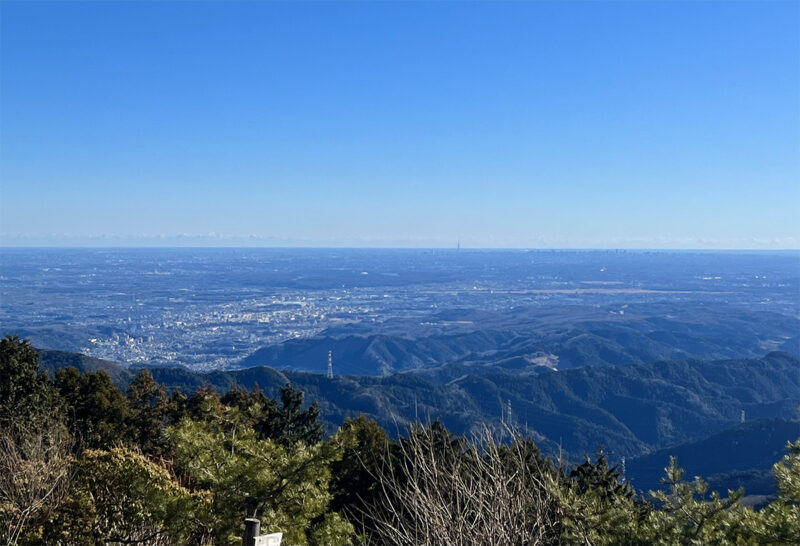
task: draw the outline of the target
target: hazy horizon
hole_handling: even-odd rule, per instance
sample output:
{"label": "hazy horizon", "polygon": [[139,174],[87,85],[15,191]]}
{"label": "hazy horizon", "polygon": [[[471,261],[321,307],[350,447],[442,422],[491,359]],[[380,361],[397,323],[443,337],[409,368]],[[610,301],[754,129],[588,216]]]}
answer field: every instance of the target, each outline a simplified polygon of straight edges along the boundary
{"label": "hazy horizon", "polygon": [[392,246],[367,245],[307,244],[303,245],[289,243],[280,245],[252,244],[242,244],[241,240],[235,239],[236,243],[227,245],[197,244],[196,240],[189,238],[182,244],[176,244],[176,240],[170,239],[161,244],[135,244],[142,241],[135,239],[131,240],[131,244],[74,244],[69,245],[35,244],[29,245],[15,244],[0,244],[0,250],[116,250],[195,250],[316,250],[396,250],[489,251],[554,252],[610,252],[617,251],[634,252],[697,253],[760,253],[769,254],[800,253],[800,248],[787,247],[783,248],[683,247],[611,246],[472,246],[457,243],[453,245],[405,246],[398,245]]}

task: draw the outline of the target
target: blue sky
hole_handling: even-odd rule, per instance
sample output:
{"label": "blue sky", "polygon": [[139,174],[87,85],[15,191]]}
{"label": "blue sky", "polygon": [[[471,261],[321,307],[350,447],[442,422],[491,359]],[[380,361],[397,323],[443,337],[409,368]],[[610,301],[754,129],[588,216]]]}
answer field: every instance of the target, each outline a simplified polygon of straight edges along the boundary
{"label": "blue sky", "polygon": [[7,245],[139,245],[448,246],[499,247],[791,248],[800,248],[800,74],[797,2],[562,2],[346,2],[222,2],[1,2],[0,7],[0,243]]}

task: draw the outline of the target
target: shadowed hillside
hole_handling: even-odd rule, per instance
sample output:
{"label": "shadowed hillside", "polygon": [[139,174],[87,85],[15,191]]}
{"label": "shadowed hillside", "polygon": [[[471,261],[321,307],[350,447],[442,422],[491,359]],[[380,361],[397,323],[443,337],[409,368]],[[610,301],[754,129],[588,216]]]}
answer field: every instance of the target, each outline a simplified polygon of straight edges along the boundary
{"label": "shadowed hillside", "polygon": [[480,368],[512,369],[517,373],[540,373],[544,366],[563,370],[587,366],[613,366],[692,358],[707,360],[729,358],[756,358],[771,350],[786,350],[796,356],[796,332],[800,326],[797,319],[774,313],[749,311],[725,305],[697,306],[689,313],[682,305],[660,304],[602,307],[567,306],[548,308],[521,308],[505,313],[483,313],[472,310],[453,310],[433,316],[425,322],[398,321],[368,329],[358,324],[328,330],[315,337],[289,340],[262,348],[240,361],[238,367],[267,366],[282,369],[326,373],[328,351],[333,351],[335,371],[348,375],[389,375],[397,372],[435,370],[428,378],[446,381],[458,376],[446,369],[453,365],[469,366],[474,374]]}
{"label": "shadowed hillside", "polygon": [[[385,377],[337,376],[330,380],[325,375],[275,370],[266,367],[202,374],[179,368],[152,368],[154,378],[168,387],[190,392],[208,384],[223,392],[235,385],[249,388],[257,384],[273,397],[288,381],[306,393],[308,400],[317,402],[330,429],[361,413],[374,418],[391,432],[401,430],[413,420],[441,419],[453,432],[468,433],[483,421],[496,425],[508,420],[534,437],[547,452],[562,450],[579,457],[602,445],[618,455],[633,456],[723,431],[739,422],[742,409],[749,418],[793,418],[800,399],[799,360],[785,353],[772,353],[761,359],[709,361],[688,360],[613,367],[593,367],[523,376],[495,371],[464,375],[441,385],[416,374],[396,374]],[[122,387],[128,382],[132,373],[113,365],[108,368]],[[53,366],[53,354],[44,353],[43,367]],[[59,362],[70,366],[70,360],[61,355]],[[92,365],[103,367],[102,361],[89,360]],[[506,413],[510,401],[511,417]]]}
{"label": "shadowed hillside", "polygon": [[771,473],[772,465],[785,452],[787,442],[795,440],[800,434],[800,422],[782,419],[758,419],[748,421],[698,441],[670,447],[647,455],[629,460],[626,466],[626,474],[637,490],[660,489],[664,470],[671,455],[677,457],[679,465],[686,470],[688,476],[705,476],[714,488],[719,490],[744,488],[748,494],[763,495],[774,493],[774,479]]}

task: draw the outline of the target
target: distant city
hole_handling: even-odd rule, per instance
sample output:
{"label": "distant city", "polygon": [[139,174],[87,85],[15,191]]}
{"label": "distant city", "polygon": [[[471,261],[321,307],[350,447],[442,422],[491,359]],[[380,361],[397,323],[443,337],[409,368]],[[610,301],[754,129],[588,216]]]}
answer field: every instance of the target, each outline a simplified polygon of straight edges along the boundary
{"label": "distant city", "polygon": [[[800,295],[796,252],[735,252],[455,250],[265,249],[3,249],[0,253],[0,331],[30,337],[37,347],[73,351],[130,365],[184,365],[196,370],[229,368],[259,349],[291,339],[351,333],[400,333],[417,338],[436,333],[487,328],[469,317],[471,310],[507,316],[515,311],[595,307],[623,316],[628,306],[728,305],[745,312],[769,312],[784,316],[792,326],[800,315]],[[324,369],[328,362],[313,363]]]}

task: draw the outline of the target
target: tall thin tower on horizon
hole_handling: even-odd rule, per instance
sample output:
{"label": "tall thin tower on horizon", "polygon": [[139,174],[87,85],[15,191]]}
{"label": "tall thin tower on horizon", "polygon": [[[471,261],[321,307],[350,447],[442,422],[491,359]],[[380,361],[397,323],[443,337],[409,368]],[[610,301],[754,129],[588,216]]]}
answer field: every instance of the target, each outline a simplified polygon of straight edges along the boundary
{"label": "tall thin tower on horizon", "polygon": [[332,352],[330,349],[328,352],[328,358],[327,377],[329,378],[333,378],[332,356]]}

